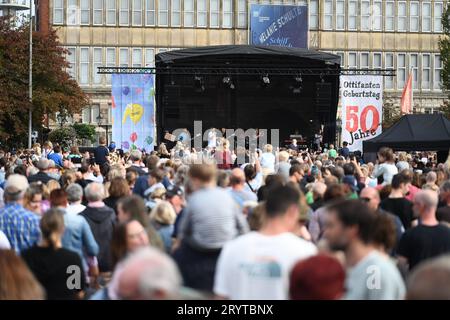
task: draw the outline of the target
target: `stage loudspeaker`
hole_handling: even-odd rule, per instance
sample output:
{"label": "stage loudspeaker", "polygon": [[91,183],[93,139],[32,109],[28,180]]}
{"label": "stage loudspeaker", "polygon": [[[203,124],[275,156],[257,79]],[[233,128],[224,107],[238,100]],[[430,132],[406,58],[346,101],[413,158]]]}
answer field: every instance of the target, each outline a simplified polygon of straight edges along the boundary
{"label": "stage loudspeaker", "polygon": [[163,112],[164,112],[166,117],[168,118],[177,119],[180,117],[179,104],[179,99],[180,91],[178,86],[166,85],[164,88],[163,108]]}
{"label": "stage loudspeaker", "polygon": [[331,102],[331,94],[332,88],[331,83],[322,82],[318,82],[317,84],[316,82],[316,111],[319,112],[330,112]]}

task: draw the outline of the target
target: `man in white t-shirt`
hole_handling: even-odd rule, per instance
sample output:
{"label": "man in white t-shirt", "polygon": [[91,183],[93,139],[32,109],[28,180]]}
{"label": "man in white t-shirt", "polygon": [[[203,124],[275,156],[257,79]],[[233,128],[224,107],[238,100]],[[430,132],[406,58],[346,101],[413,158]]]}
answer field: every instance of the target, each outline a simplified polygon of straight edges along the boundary
{"label": "man in white t-shirt", "polygon": [[282,186],[272,190],[267,198],[266,205],[267,219],[263,228],[257,232],[252,232],[237,238],[229,242],[224,246],[217,263],[214,286],[214,293],[221,297],[236,300],[248,299],[253,300],[279,300],[288,299],[288,293],[289,275],[294,264],[298,261],[316,254],[317,250],[313,244],[296,236],[291,232],[298,226],[299,216],[299,207],[300,193],[296,188],[288,186]]}

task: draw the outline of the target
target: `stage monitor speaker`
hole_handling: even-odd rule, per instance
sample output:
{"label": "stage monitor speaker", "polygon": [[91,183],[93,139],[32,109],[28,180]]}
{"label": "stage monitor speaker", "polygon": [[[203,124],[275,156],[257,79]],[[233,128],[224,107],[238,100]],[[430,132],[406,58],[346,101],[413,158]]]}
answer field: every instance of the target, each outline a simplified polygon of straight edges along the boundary
{"label": "stage monitor speaker", "polygon": [[316,83],[316,111],[319,112],[330,112],[331,102],[331,95],[332,87],[331,83],[325,83],[320,82]]}

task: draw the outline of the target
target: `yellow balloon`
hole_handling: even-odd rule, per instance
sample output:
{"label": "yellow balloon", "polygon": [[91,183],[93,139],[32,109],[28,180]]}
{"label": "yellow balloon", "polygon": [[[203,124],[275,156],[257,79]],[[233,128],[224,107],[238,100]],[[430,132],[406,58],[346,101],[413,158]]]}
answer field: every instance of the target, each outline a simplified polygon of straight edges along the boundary
{"label": "yellow balloon", "polygon": [[128,104],[125,110],[123,118],[123,124],[125,124],[128,115],[135,125],[136,124],[140,121],[144,113],[144,108],[139,104]]}

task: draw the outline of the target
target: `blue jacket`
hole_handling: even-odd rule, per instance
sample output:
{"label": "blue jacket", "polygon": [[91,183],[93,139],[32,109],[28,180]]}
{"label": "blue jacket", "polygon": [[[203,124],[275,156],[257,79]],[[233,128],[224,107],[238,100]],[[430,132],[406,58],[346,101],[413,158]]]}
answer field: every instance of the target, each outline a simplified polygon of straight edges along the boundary
{"label": "blue jacket", "polygon": [[52,152],[52,153],[47,156],[48,159],[54,161],[56,165],[62,168],[63,166],[63,159],[61,154]]}
{"label": "blue jacket", "polygon": [[99,247],[95,239],[88,223],[84,217],[79,215],[71,214],[64,214],[65,230],[62,240],[63,247],[67,249],[75,252],[79,254],[84,266],[87,267],[87,262],[85,258],[84,253],[85,253],[89,256],[97,256],[99,252]]}

